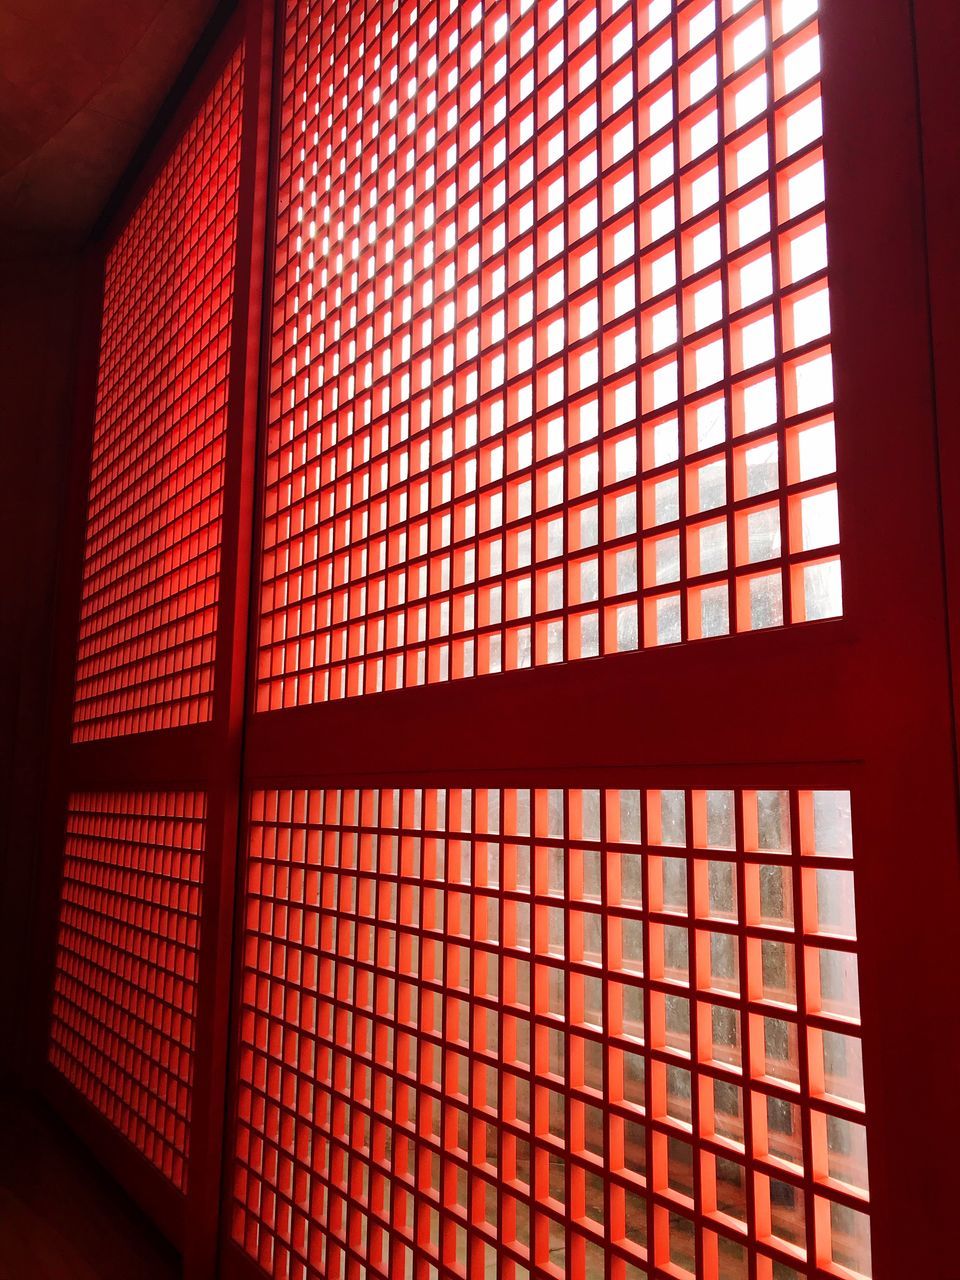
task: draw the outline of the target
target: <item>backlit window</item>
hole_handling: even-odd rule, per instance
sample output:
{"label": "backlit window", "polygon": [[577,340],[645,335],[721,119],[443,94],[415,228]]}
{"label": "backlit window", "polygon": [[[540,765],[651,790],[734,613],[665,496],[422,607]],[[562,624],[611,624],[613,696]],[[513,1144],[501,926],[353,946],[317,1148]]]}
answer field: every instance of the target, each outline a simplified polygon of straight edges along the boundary
{"label": "backlit window", "polygon": [[202,794],[179,792],[81,793],[71,797],[68,811],[49,1053],[49,1062],[178,1187],[184,1189],[187,1181],[206,800]]}
{"label": "backlit window", "polygon": [[258,664],[259,711],[830,617],[841,613],[817,12],[814,0],[639,0],[635,3],[291,4],[286,13]]}
{"label": "backlit window", "polygon": [[638,778],[614,789],[263,790],[252,795],[244,922],[232,1237],[271,1275],[313,1280],[350,1274],[545,1277],[634,1280],[653,1272],[706,1280],[796,1280],[823,1274],[870,1276],[870,1234],[850,796],[841,791],[644,788]]}
{"label": "backlit window", "polygon": [[238,51],[113,246],[106,263],[97,401],[90,472],[73,732],[75,742],[204,722],[211,714],[221,547],[221,515],[237,217],[243,53]]}

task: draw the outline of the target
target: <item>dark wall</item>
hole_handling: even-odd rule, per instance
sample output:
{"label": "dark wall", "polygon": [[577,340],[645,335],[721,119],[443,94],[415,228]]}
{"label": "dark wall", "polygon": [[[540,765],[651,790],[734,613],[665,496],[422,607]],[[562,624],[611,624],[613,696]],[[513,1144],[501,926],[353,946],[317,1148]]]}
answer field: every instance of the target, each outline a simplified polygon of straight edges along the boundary
{"label": "dark wall", "polygon": [[[234,6],[234,0],[139,0],[131,4],[108,4],[101,0],[0,0],[0,547],[0,1081],[23,1066],[24,1020],[32,1000],[34,912],[43,819],[55,626],[55,577],[72,437],[79,329],[82,250],[125,174],[137,171],[137,150],[167,118],[167,95],[177,98],[177,77],[189,73],[194,46],[205,47]],[[94,344],[81,348],[90,358]]]}
{"label": "dark wall", "polygon": [[0,546],[0,1080],[18,1074],[23,1064],[25,1022],[31,999],[33,910],[37,884],[45,794],[49,706],[55,635],[55,594],[60,520],[63,512],[72,430],[81,271],[77,255],[0,263]]}

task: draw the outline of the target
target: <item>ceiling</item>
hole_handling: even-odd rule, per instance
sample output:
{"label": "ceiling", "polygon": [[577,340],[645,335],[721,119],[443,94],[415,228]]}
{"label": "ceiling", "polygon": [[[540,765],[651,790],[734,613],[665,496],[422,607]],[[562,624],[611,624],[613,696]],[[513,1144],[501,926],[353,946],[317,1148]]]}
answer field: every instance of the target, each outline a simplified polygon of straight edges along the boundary
{"label": "ceiling", "polygon": [[80,243],[89,232],[217,5],[217,0],[0,0],[0,258],[61,252]]}

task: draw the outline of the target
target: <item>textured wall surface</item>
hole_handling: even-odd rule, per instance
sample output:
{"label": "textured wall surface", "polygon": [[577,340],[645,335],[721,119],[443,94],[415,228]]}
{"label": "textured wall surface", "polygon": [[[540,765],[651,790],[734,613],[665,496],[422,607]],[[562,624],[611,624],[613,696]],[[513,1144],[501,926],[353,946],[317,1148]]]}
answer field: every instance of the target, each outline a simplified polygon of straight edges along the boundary
{"label": "textured wall surface", "polygon": [[214,0],[126,0],[121,4],[92,0],[0,0],[0,258],[79,244],[101,210],[215,7]]}

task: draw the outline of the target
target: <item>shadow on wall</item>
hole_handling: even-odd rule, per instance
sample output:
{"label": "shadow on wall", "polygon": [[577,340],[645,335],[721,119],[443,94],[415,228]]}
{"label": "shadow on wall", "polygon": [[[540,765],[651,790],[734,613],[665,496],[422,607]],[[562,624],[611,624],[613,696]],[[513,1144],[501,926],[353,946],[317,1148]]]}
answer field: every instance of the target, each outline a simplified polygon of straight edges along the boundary
{"label": "shadow on wall", "polygon": [[0,264],[0,532],[0,1028],[0,1081],[24,1067],[24,1022],[31,996],[31,929],[40,853],[52,664],[56,642],[54,605],[58,539],[65,495],[72,429],[80,270],[76,255]]}
{"label": "shadow on wall", "polygon": [[14,1093],[0,1093],[0,1280],[175,1280],[180,1273],[177,1256],[99,1167],[85,1149],[42,1104],[29,1102]]}

